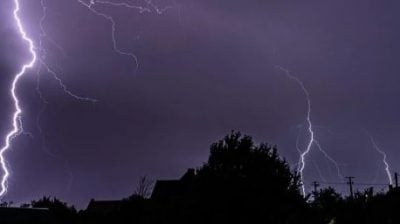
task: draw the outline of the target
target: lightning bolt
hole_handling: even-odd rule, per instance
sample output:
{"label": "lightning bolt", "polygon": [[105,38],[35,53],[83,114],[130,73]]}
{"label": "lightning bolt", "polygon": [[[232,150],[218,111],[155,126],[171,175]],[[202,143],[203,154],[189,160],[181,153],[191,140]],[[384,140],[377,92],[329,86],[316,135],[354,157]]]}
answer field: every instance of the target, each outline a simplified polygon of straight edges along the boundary
{"label": "lightning bolt", "polygon": [[[28,70],[32,68],[38,63],[39,65],[37,72],[38,76],[36,90],[44,105],[37,118],[38,129],[41,134],[42,131],[39,125],[40,116],[45,109],[48,102],[40,90],[40,74],[44,70],[54,78],[58,84],[66,94],[80,101],[97,102],[97,100],[87,97],[81,96],[72,92],[62,80],[59,75],[46,61],[48,53],[44,45],[45,39],[61,51],[65,55],[63,49],[52,39],[46,34],[44,27],[44,21],[46,20],[48,8],[45,3],[45,0],[40,0],[43,12],[42,16],[39,23],[40,31],[38,46],[35,46],[34,41],[26,32],[22,21],[19,14],[21,9],[20,4],[20,0],[13,0],[14,6],[12,14],[16,25],[17,30],[25,44],[27,44],[31,59],[24,63],[21,67],[18,73],[14,75],[10,89],[10,92],[13,103],[14,110],[11,121],[12,128],[6,134],[4,138],[4,143],[0,150],[0,162],[2,173],[0,183],[0,197],[5,195],[8,189],[8,181],[10,174],[5,156],[5,154],[11,147],[12,140],[24,132],[21,119],[23,111],[20,105],[20,100],[17,93],[17,88],[20,81],[27,73]],[[139,65],[138,60],[135,54],[119,49],[116,34],[116,23],[112,16],[97,10],[94,5],[106,5],[118,7],[122,7],[139,10],[140,13],[155,11],[157,14],[161,14],[175,6],[167,6],[163,8],[159,7],[150,0],[144,0],[149,7],[137,6],[127,3],[122,2],[118,3],[104,0],[91,0],[87,1],[81,0],[76,1],[85,7],[91,12],[96,15],[102,17],[111,23],[111,38],[114,51],[119,54],[130,57],[135,63],[137,72]],[[49,154],[60,159],[58,155],[48,152]],[[73,177],[71,173],[71,180],[69,185],[71,185]]]}
{"label": "lightning bolt", "polygon": [[280,66],[276,66],[278,69],[285,73],[286,76],[290,79],[294,81],[299,85],[303,92],[306,98],[307,106],[307,111],[306,118],[307,128],[309,135],[309,140],[306,146],[306,148],[302,153],[300,149],[300,151],[299,166],[297,170],[299,172],[302,183],[302,191],[304,196],[306,195],[304,183],[304,174],[303,172],[305,168],[306,164],[305,159],[308,154],[311,150],[312,146],[315,143],[314,134],[311,117],[311,103],[309,91],[306,89],[304,83],[298,78],[292,75],[289,70],[286,69]]}
{"label": "lightning bolt", "polygon": [[312,107],[310,94],[302,81],[297,77],[291,74],[289,70],[281,66],[274,66],[279,70],[283,72],[287,77],[297,83],[301,89],[305,96],[307,105],[306,117],[305,121],[307,128],[306,127],[309,137],[306,146],[305,150],[302,151],[299,149],[298,142],[299,139],[297,137],[296,143],[296,147],[300,154],[299,159],[297,171],[300,175],[302,192],[305,197],[306,195],[306,191],[304,181],[304,171],[306,167],[306,158],[312,149],[313,146],[316,146],[319,151],[330,161],[334,164],[337,170],[338,177],[340,178],[344,177],[341,174],[340,169],[337,162],[323,149],[319,143],[315,138],[315,133],[311,117],[312,113]]}
{"label": "lightning bolt", "polygon": [[373,147],[378,153],[382,155],[382,161],[385,167],[385,171],[390,185],[393,185],[393,182],[390,169],[390,165],[387,160],[387,154],[382,150],[380,148],[377,144],[375,140],[371,134],[367,131],[365,131],[369,138],[371,142]]}
{"label": "lightning bolt", "polygon": [[[318,150],[322,153],[324,157],[334,165],[336,169],[337,175],[340,179],[344,179],[344,177],[341,172],[339,165],[327,152],[323,150],[321,145],[320,144],[317,140],[314,140],[314,143]],[[301,149],[300,148],[299,144],[301,133],[302,132],[300,128],[303,125],[299,125],[299,132],[297,136],[295,146],[297,151],[301,154],[303,153]],[[301,161],[300,161],[295,164],[297,166],[299,165]],[[315,168],[317,164],[314,162],[312,163],[316,164],[314,166]],[[320,173],[321,173],[320,170],[316,170]],[[320,179],[325,179],[323,178],[322,178]],[[320,174],[319,176],[321,176]]]}
{"label": "lightning bolt", "polygon": [[[30,60],[24,64],[22,66],[19,72],[15,75],[11,85],[10,92],[13,102],[14,106],[14,110],[12,118],[12,126],[11,130],[7,133],[4,139],[4,144],[0,150],[0,162],[2,173],[0,184],[0,197],[6,193],[8,189],[8,179],[10,174],[5,156],[6,151],[10,150],[12,140],[25,131],[23,129],[21,118],[23,112],[20,105],[20,101],[17,94],[17,87],[20,81],[26,74],[29,69],[33,68],[38,60],[38,56],[34,42],[28,35],[25,29],[21,19],[19,15],[21,9],[19,0],[13,0],[14,4],[13,14],[13,18],[15,22],[17,30],[20,35],[22,40],[28,45],[28,50],[31,56]],[[95,101],[89,98],[84,98],[74,94],[70,91],[67,88],[54,72],[52,72],[53,75],[59,83],[63,88],[65,92],[74,97],[78,99],[82,100]],[[40,25],[42,33],[41,32],[41,37],[46,37],[42,24],[45,18],[45,14],[41,20]],[[42,60],[41,63],[50,72],[52,71]],[[43,6],[44,11],[48,9],[44,6],[44,2],[45,1],[41,0],[42,8]],[[40,92],[40,96],[43,101],[44,98]],[[42,39],[39,45],[42,46]],[[46,52],[43,54],[46,55]]]}
{"label": "lightning bolt", "polygon": [[20,8],[20,4],[19,0],[14,0],[14,5],[13,16],[19,33],[24,42],[28,45],[29,52],[31,56],[30,60],[24,64],[22,66],[19,72],[15,75],[11,86],[10,91],[14,105],[14,111],[12,119],[12,128],[6,135],[4,141],[5,141],[4,145],[0,150],[0,161],[3,174],[1,177],[1,185],[0,196],[3,196],[7,191],[7,184],[8,178],[10,174],[8,169],[6,160],[4,155],[6,151],[10,149],[12,139],[18,136],[23,130],[21,124],[21,120],[22,110],[20,106],[20,101],[18,97],[16,92],[18,83],[21,79],[26,73],[28,69],[32,68],[35,64],[37,60],[37,54],[35,50],[34,42],[27,34],[25,30],[21,20],[19,16]]}

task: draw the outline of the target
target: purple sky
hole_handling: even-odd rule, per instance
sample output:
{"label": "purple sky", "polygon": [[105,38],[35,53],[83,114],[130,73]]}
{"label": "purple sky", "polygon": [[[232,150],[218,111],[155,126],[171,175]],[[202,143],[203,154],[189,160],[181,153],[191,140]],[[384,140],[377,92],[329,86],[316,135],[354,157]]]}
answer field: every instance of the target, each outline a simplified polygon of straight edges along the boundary
{"label": "purple sky", "polygon": [[[16,139],[7,155],[12,174],[5,200],[26,201],[45,195],[53,195],[81,207],[85,206],[90,198],[111,199],[129,196],[134,190],[139,176],[146,175],[152,179],[178,178],[187,168],[200,166],[207,158],[210,144],[234,129],[254,136],[257,142],[264,141],[278,145],[279,152],[292,164],[297,162],[296,139],[306,114],[306,101],[298,85],[286,77],[276,66],[283,66],[302,80],[310,92],[312,103],[312,114],[317,138],[326,151],[339,163],[343,174],[357,177],[355,181],[387,183],[380,154],[374,150],[364,130],[368,130],[388,156],[393,172],[398,170],[400,126],[400,107],[398,99],[400,92],[399,60],[400,56],[400,2],[392,0],[327,0],[283,1],[194,0],[180,1],[159,0],[153,3],[160,7],[171,5],[175,6],[160,15],[154,12],[141,14],[136,10],[110,6],[95,6],[97,10],[113,16],[117,24],[116,36],[120,48],[135,54],[139,60],[139,69],[135,73],[135,63],[128,57],[117,54],[112,48],[110,23],[102,17],[96,16],[75,0],[44,0],[48,9],[44,27],[49,37],[63,49],[58,49],[46,38],[44,48],[49,52],[45,62],[56,71],[73,93],[98,99],[98,103],[79,102],[65,93],[49,73],[31,70],[18,87],[24,111],[24,129],[33,136],[23,135]],[[12,110],[8,89],[13,76],[29,55],[16,30],[12,15],[13,0],[0,1],[0,133],[2,137],[9,129]],[[305,182],[317,181],[342,182],[336,177],[334,167],[314,147],[305,169]],[[39,0],[20,0],[22,7],[21,16],[30,35],[38,45],[40,32],[39,22],[43,12]],[[35,90],[39,76],[41,92],[48,102],[38,122],[38,115],[44,106]],[[307,137],[304,127],[300,139],[300,148],[304,149]],[[142,1],[116,1],[148,6]]]}

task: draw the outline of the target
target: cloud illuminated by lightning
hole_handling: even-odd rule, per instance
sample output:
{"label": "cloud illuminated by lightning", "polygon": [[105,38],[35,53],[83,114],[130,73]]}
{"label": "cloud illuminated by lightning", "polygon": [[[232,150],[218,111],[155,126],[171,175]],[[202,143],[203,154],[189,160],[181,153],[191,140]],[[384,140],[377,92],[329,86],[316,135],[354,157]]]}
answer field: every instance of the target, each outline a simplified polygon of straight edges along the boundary
{"label": "cloud illuminated by lightning", "polygon": [[301,89],[305,96],[307,104],[307,108],[306,117],[305,121],[307,126],[307,131],[309,135],[309,139],[307,142],[305,150],[301,151],[298,145],[298,138],[296,141],[296,147],[300,154],[297,170],[300,176],[302,183],[302,192],[305,197],[306,193],[304,179],[304,172],[306,165],[306,158],[312,149],[313,146],[315,145],[320,152],[330,161],[336,166],[337,172],[339,178],[343,178],[341,173],[337,162],[330,156],[329,156],[327,152],[323,150],[321,146],[315,138],[315,134],[313,125],[311,117],[312,108],[310,94],[302,81],[297,77],[291,74],[289,70],[281,66],[274,66],[281,71],[290,79],[297,83]]}
{"label": "cloud illuminated by lightning", "polygon": [[365,131],[368,136],[369,137],[373,147],[376,151],[382,155],[382,161],[385,167],[385,171],[390,185],[393,185],[393,182],[390,169],[390,165],[387,160],[387,154],[382,150],[380,148],[377,144],[375,140],[371,134],[369,132]]}
{"label": "cloud illuminated by lightning", "polygon": [[19,16],[20,8],[20,4],[19,0],[14,0],[14,4],[13,17],[15,21],[18,31],[25,43],[28,44],[29,52],[31,55],[31,59],[27,63],[23,64],[19,72],[15,75],[11,86],[10,91],[14,104],[14,111],[12,119],[12,128],[6,135],[4,141],[5,141],[4,145],[0,150],[0,161],[3,174],[1,178],[1,185],[0,196],[3,196],[7,191],[7,183],[9,175],[9,172],[5,158],[5,152],[11,147],[11,143],[12,139],[22,133],[21,118],[22,110],[20,106],[20,102],[16,92],[18,83],[22,77],[26,74],[27,70],[33,67],[37,59],[37,55],[33,41],[27,34],[25,30],[21,20]]}

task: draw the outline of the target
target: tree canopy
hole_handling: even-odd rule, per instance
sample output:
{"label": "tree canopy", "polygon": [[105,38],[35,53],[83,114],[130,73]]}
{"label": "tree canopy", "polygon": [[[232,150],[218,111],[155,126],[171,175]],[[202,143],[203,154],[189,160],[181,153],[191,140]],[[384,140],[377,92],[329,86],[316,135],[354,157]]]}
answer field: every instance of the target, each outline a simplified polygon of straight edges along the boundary
{"label": "tree canopy", "polygon": [[188,193],[183,196],[183,202],[182,206],[191,214],[195,211],[202,211],[202,214],[208,214],[209,216],[203,216],[203,221],[207,221],[211,220],[223,222],[240,220],[244,222],[251,220],[264,220],[276,223],[301,223],[300,215],[306,205],[305,201],[299,190],[300,184],[299,175],[291,171],[289,166],[285,160],[279,157],[276,147],[264,143],[257,145],[250,136],[244,135],[238,132],[232,132],[221,140],[211,145],[209,159],[203,166],[198,169],[189,188]]}

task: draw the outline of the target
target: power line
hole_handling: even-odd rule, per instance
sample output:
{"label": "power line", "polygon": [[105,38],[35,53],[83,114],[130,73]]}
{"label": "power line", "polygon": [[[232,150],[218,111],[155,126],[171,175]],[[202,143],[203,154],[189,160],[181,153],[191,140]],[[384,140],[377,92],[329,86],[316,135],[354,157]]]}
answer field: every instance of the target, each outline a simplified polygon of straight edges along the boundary
{"label": "power line", "polygon": [[[364,186],[387,186],[390,184],[386,183],[364,183],[364,182],[362,183],[354,182],[353,185]],[[319,184],[326,185],[348,185],[348,183],[346,182],[318,182]],[[310,183],[312,184],[315,182]]]}

